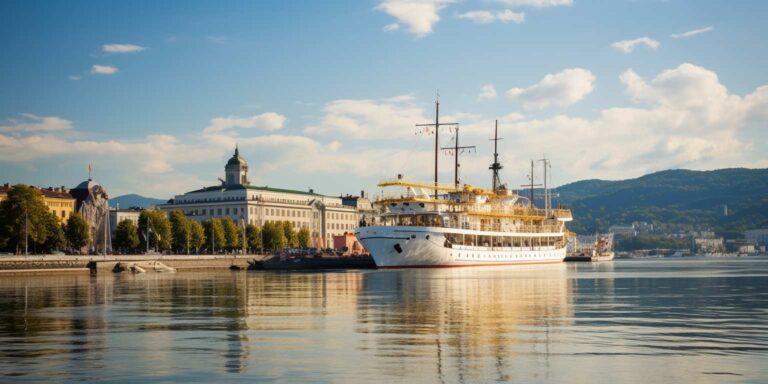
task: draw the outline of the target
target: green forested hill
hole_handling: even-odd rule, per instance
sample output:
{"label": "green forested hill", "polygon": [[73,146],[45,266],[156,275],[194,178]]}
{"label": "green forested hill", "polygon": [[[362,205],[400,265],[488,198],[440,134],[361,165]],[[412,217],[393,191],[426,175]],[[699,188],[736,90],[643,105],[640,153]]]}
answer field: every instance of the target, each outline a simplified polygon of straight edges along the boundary
{"label": "green forested hill", "polygon": [[[574,220],[569,227],[577,233],[592,233],[596,231],[606,231],[610,225],[630,224],[634,221],[645,221],[667,228],[698,229],[710,228],[723,233],[768,226],[768,169],[754,169],[734,168],[711,171],[672,170],[658,172],[637,178],[618,181],[586,180],[564,185],[557,189],[562,203],[573,208]],[[728,216],[724,215],[723,205],[728,206]]]}

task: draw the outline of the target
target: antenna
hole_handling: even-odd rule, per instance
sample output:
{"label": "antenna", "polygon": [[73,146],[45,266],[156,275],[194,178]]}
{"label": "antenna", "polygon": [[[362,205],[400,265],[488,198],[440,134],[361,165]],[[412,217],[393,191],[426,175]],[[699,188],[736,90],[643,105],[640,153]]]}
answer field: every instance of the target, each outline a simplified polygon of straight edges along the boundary
{"label": "antenna", "polygon": [[547,172],[550,165],[550,161],[546,157],[546,155],[543,155],[543,158],[538,160],[542,162],[543,169],[544,183],[544,204],[545,212],[548,216],[549,211],[551,207],[550,196],[548,188]]}
{"label": "antenna", "polygon": [[435,143],[434,166],[434,183],[435,185],[434,196],[436,200],[438,197],[438,161],[439,139],[439,126],[446,126],[450,125],[454,126],[458,126],[458,123],[440,123],[439,120],[439,91],[438,91],[435,102],[435,106],[436,110],[435,115],[435,120],[434,124],[429,123],[427,124],[417,124],[416,127],[429,127],[434,126],[435,130]]}
{"label": "antenna", "polygon": [[459,186],[458,170],[459,166],[459,150],[468,149],[476,149],[476,146],[459,146],[459,127],[457,123],[456,128],[456,131],[454,143],[454,147],[445,147],[440,149],[447,150],[453,150],[455,158],[454,172],[455,172],[454,180],[455,186],[458,190]]}
{"label": "antenna", "polygon": [[489,169],[493,171],[492,185],[492,189],[495,193],[500,186],[501,188],[501,183],[499,175],[499,171],[504,167],[498,162],[498,153],[497,146],[499,140],[503,140],[503,138],[498,138],[498,119],[495,122],[495,129],[494,138],[488,140],[494,141],[494,163],[490,165]]}
{"label": "antenna", "polygon": [[521,187],[525,188],[526,187],[530,187],[530,205],[532,209],[534,206],[534,187],[539,186],[541,186],[541,184],[535,184],[534,181],[535,180],[534,173],[534,162],[535,161],[531,160],[531,171],[529,175],[528,176],[530,183],[525,185],[521,185]]}

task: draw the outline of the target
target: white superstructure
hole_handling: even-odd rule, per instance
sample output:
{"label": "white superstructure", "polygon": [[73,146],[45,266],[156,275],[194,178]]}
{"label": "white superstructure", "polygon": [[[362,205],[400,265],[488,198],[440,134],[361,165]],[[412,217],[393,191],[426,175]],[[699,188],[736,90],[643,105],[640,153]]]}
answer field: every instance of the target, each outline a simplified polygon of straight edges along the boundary
{"label": "white superstructure", "polygon": [[[460,188],[458,178],[458,158],[455,165],[455,183],[451,185],[437,184],[437,163],[435,163],[435,183],[423,183],[408,181],[399,176],[393,180],[385,180],[379,183],[380,187],[402,187],[405,192],[392,196],[381,195],[374,204],[379,213],[372,222],[357,229],[356,236],[371,254],[379,268],[406,267],[448,267],[542,263],[561,263],[566,255],[566,222],[573,220],[570,210],[551,208],[545,183],[544,194],[546,202],[543,209],[535,208],[530,199],[513,193],[500,183],[499,176],[501,166],[496,152],[490,168],[493,172],[493,189],[487,190],[466,184]],[[450,123],[455,126],[456,142],[454,154],[458,155],[458,124]],[[436,117],[434,133],[442,125]],[[545,172],[550,163],[544,160]],[[500,140],[496,135],[494,141]]]}
{"label": "white superstructure", "polygon": [[381,182],[380,186],[404,186],[408,191],[400,197],[379,199],[376,204],[382,210],[373,225],[358,228],[355,235],[369,251],[379,267],[444,267],[562,262],[566,253],[565,223],[572,220],[570,210],[552,209],[548,210],[532,208],[526,199],[502,189],[494,193],[466,185],[460,191],[449,187],[441,187],[446,193],[435,199],[423,190],[419,193],[417,187],[434,187],[401,180]]}

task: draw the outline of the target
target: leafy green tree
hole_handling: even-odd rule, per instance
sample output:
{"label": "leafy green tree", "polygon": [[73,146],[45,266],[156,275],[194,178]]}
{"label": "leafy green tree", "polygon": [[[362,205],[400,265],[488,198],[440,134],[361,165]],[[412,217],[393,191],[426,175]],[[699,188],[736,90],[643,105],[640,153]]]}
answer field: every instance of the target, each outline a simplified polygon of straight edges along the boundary
{"label": "leafy green tree", "polygon": [[18,253],[24,249],[26,235],[29,244],[45,244],[50,231],[49,219],[50,213],[45,205],[42,194],[35,188],[21,184],[17,184],[7,193],[7,198],[0,203],[0,244],[4,244],[4,248]]}
{"label": "leafy green tree", "polygon": [[138,232],[138,228],[134,222],[128,219],[124,219],[118,223],[113,241],[113,245],[125,252],[131,252],[140,245],[140,240]]}
{"label": "leafy green tree", "polygon": [[46,252],[56,251],[65,249],[67,246],[67,240],[65,235],[64,228],[58,221],[57,217],[52,213],[50,211],[46,220],[46,225],[48,233],[48,236],[41,248]]}
{"label": "leafy green tree", "polygon": [[262,228],[265,246],[268,250],[275,251],[285,248],[287,245],[287,240],[285,237],[285,233],[282,224],[278,222],[268,222]]}
{"label": "leafy green tree", "polygon": [[253,224],[248,224],[246,227],[246,236],[248,244],[248,248],[253,252],[258,249],[262,248],[261,237],[261,229],[257,226]]}
{"label": "leafy green tree", "polygon": [[288,221],[283,221],[282,226],[286,240],[287,247],[293,248],[298,247],[298,239],[297,234],[293,227],[292,223]]}
{"label": "leafy green tree", "polygon": [[189,253],[189,249],[191,246],[192,237],[190,221],[181,210],[174,210],[170,215],[170,220],[172,235],[172,248],[177,253]]}
{"label": "leafy green tree", "polygon": [[222,220],[222,223],[224,230],[226,244],[226,248],[231,251],[235,250],[241,247],[242,243],[242,233],[238,225],[231,219],[231,218],[227,217]]}
{"label": "leafy green tree", "polygon": [[309,228],[303,227],[298,231],[297,238],[298,242],[298,246],[305,248],[309,247],[310,245],[310,233],[308,229]]}
{"label": "leafy green tree", "polygon": [[65,229],[65,235],[70,247],[75,251],[79,253],[82,249],[84,247],[90,243],[90,230],[87,222],[79,213],[73,213],[68,220]]}
{"label": "leafy green tree", "polygon": [[205,231],[202,225],[197,221],[193,220],[189,220],[190,231],[191,237],[191,246],[195,251],[195,253],[199,253],[200,249],[204,246],[206,242],[206,238]]}
{"label": "leafy green tree", "polygon": [[202,222],[206,239],[205,247],[212,253],[226,248],[226,240],[224,232],[224,228],[221,220],[214,218]]}
{"label": "leafy green tree", "polygon": [[146,249],[147,234],[148,232],[149,247],[154,248],[160,251],[170,249],[172,242],[172,234],[170,222],[163,211],[155,210],[146,210],[141,212],[139,219],[139,227],[141,243],[141,247]]}

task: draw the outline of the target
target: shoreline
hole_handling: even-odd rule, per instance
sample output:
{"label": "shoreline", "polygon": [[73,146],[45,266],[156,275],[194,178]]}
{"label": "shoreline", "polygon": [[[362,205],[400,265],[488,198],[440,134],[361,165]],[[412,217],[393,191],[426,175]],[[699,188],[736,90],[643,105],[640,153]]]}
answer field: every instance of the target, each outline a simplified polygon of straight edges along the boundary
{"label": "shoreline", "polygon": [[245,255],[109,255],[105,256],[93,255],[80,256],[72,255],[49,255],[19,256],[10,256],[0,257],[0,275],[15,274],[81,273],[101,273],[108,272],[112,274],[112,270],[117,263],[128,264],[140,262],[158,261],[170,267],[180,270],[203,269],[229,269],[232,265],[245,269],[248,265],[248,261],[263,260],[270,257],[270,255],[256,254],[247,254]]}

